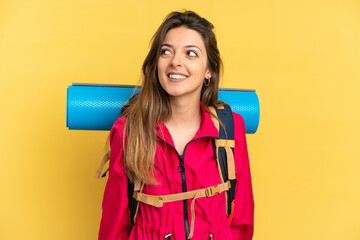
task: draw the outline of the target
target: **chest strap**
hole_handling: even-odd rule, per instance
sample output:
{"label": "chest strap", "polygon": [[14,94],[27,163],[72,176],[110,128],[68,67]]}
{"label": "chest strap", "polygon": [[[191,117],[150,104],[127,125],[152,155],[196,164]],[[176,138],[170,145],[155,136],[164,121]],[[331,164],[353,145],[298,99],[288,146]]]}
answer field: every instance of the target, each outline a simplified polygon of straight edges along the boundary
{"label": "chest strap", "polygon": [[230,181],[227,182],[201,189],[173,194],[165,195],[152,195],[146,194],[139,192],[134,192],[133,197],[138,201],[156,207],[162,207],[164,203],[179,201],[188,199],[192,199],[191,208],[191,224],[190,233],[188,239],[192,238],[194,230],[195,220],[195,200],[198,198],[207,197],[211,197],[217,194],[219,194],[225,191],[228,191],[231,187]]}

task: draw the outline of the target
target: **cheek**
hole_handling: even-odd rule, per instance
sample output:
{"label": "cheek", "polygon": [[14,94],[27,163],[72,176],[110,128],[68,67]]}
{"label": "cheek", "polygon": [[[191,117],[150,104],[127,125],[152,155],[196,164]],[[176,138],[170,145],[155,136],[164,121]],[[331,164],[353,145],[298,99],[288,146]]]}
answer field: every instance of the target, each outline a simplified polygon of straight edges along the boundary
{"label": "cheek", "polygon": [[191,70],[190,70],[193,74],[195,76],[200,79],[198,80],[201,81],[205,78],[206,69],[206,65],[201,62],[196,64],[195,64],[191,66]]}
{"label": "cheek", "polygon": [[163,87],[164,80],[165,76],[164,77],[165,73],[166,68],[165,68],[163,63],[162,61],[158,61],[157,68],[157,74],[158,80],[161,86]]}
{"label": "cheek", "polygon": [[158,72],[159,74],[164,73],[166,65],[165,61],[160,59],[159,59],[157,64]]}

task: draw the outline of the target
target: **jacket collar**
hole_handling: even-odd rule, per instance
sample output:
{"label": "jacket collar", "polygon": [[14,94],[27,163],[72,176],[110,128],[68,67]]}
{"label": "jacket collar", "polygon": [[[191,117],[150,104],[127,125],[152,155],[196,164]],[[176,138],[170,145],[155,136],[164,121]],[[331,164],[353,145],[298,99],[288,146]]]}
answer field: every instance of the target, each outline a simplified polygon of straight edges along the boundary
{"label": "jacket collar", "polygon": [[[200,104],[202,116],[202,117],[199,129],[195,135],[192,140],[196,139],[201,138],[209,137],[218,138],[219,134],[217,129],[214,124],[211,118],[211,116],[205,109],[201,101]],[[174,146],[174,143],[170,133],[168,129],[164,123],[158,123],[156,124],[157,128],[157,135],[164,140]]]}

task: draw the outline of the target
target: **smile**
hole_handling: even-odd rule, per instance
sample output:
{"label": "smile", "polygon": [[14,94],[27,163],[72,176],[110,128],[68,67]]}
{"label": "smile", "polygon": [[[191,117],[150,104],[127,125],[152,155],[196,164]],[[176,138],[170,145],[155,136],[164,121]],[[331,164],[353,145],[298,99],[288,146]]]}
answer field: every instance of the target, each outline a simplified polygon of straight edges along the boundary
{"label": "smile", "polygon": [[174,79],[186,79],[187,77],[187,76],[179,74],[168,74],[168,77]]}

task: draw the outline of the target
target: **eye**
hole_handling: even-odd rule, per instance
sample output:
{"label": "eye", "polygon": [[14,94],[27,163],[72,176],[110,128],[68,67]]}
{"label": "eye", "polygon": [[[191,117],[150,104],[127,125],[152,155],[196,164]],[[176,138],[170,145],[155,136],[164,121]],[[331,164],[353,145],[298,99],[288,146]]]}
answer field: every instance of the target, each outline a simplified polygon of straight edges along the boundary
{"label": "eye", "polygon": [[163,48],[165,49],[161,49],[161,53],[160,51],[161,55],[169,55],[171,53],[169,49]]}
{"label": "eye", "polygon": [[197,57],[198,56],[196,52],[192,50],[190,50],[187,52],[188,56],[193,57]]}

